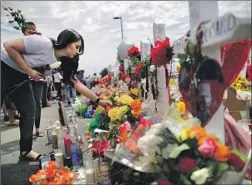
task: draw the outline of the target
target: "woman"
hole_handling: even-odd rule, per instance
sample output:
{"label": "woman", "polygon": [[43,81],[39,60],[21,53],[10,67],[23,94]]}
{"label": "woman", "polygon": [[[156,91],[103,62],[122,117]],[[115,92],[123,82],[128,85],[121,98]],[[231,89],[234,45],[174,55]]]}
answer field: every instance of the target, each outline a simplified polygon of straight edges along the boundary
{"label": "woman", "polygon": [[[59,34],[57,41],[38,35],[25,36],[20,39],[10,40],[2,44],[1,45],[1,106],[4,96],[9,94],[9,96],[20,112],[20,159],[29,160],[40,160],[41,155],[32,150],[33,127],[35,119],[35,110],[36,110],[33,92],[29,78],[37,81],[42,79],[42,74],[32,68],[57,62],[62,57],[67,57],[72,58],[79,54],[83,54],[84,50],[84,42],[81,35],[72,29],[66,29]],[[98,104],[106,107],[107,102],[101,100],[76,79],[72,79],[72,82],[77,91]]]}

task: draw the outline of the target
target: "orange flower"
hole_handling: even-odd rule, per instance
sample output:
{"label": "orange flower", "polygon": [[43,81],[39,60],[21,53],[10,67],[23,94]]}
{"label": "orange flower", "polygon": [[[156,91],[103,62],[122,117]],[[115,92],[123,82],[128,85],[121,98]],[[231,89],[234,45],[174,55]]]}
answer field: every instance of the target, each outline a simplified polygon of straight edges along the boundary
{"label": "orange flower", "polygon": [[138,146],[135,140],[134,140],[130,138],[125,142],[125,145],[126,149],[130,152],[136,152],[138,150]]}
{"label": "orange flower", "polygon": [[215,160],[219,161],[224,162],[228,160],[229,150],[230,149],[226,146],[216,141],[216,143],[215,143],[217,147],[216,152],[215,150],[214,156]]}
{"label": "orange flower", "polygon": [[205,129],[200,126],[196,126],[198,125],[194,126],[191,128],[191,134],[195,136],[199,141],[207,136]]}
{"label": "orange flower", "polygon": [[56,174],[56,169],[52,168],[47,168],[46,170],[46,174],[47,178],[53,178]]}
{"label": "orange flower", "polygon": [[73,184],[73,183],[77,178],[77,174],[67,169],[63,168],[58,168],[57,163],[54,161],[49,161],[48,166],[47,168],[43,170],[39,170],[36,174],[34,174],[29,177],[29,181],[32,183],[37,183],[43,185],[52,185],[69,184],[67,185]]}
{"label": "orange flower", "polygon": [[98,97],[102,100],[103,100],[105,96],[102,94]]}
{"label": "orange flower", "polygon": [[141,106],[142,104],[140,100],[136,99],[137,100],[133,100],[133,102],[131,104],[131,109],[135,112],[140,112],[141,110]]}
{"label": "orange flower", "polygon": [[58,168],[58,166],[57,162],[53,161],[49,161],[48,164],[48,168]]}
{"label": "orange flower", "polygon": [[131,113],[135,118],[139,118],[139,117],[141,113],[141,111],[136,111],[132,110]]}

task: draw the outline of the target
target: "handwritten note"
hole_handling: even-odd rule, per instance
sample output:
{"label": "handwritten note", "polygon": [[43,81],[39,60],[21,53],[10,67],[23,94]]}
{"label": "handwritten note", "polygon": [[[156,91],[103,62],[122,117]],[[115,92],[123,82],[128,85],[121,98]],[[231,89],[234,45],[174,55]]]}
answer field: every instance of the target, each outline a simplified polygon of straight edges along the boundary
{"label": "handwritten note", "polygon": [[153,26],[153,35],[154,41],[160,40],[164,40],[166,36],[165,33],[165,24],[154,23]]}
{"label": "handwritten note", "polygon": [[145,58],[150,56],[151,43],[150,45],[150,43],[145,41],[141,41],[140,45],[141,55],[141,60],[144,60]]}

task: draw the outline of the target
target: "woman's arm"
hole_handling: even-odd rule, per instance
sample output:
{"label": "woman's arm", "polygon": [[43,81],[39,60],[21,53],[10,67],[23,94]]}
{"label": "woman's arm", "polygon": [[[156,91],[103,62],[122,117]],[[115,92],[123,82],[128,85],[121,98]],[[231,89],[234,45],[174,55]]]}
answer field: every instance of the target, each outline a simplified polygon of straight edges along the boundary
{"label": "woman's arm", "polygon": [[[79,81],[75,79],[72,80],[72,81],[74,85],[74,88],[81,94],[85,96],[89,99],[94,102],[96,102],[99,97],[93,93],[91,93],[93,92],[89,89]],[[108,104],[109,106],[109,103],[105,101],[101,100],[99,101],[99,105],[106,107]]]}
{"label": "woman's arm", "polygon": [[25,53],[24,39],[16,39],[14,40],[10,40],[4,43],[3,44],[4,47],[10,58],[15,62],[16,62],[19,67],[27,74],[32,78],[35,80],[38,80],[42,78],[40,73],[32,69],[26,62],[21,54],[21,53]]}
{"label": "woman's arm", "polygon": [[73,84],[74,84],[74,88],[81,94],[82,94],[92,101],[95,102],[98,98],[98,96],[91,92],[93,91],[90,90],[78,80],[72,80]]}
{"label": "woman's arm", "polygon": [[21,53],[25,53],[24,39],[16,39],[14,40],[10,40],[6,42],[3,43],[3,45],[6,51],[12,60],[17,63],[17,64],[24,72],[28,72],[26,71],[29,70],[30,66],[26,63],[21,54]]}

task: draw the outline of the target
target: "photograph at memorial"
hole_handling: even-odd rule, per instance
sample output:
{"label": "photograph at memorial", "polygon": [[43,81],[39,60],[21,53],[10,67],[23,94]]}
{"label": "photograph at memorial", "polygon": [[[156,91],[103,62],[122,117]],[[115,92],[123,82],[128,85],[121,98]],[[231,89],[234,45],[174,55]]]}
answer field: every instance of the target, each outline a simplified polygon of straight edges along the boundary
{"label": "photograph at memorial", "polygon": [[0,119],[1,141],[1,184],[8,185],[184,185],[252,184],[251,149],[252,106],[251,102],[252,82],[251,55],[251,1],[1,1],[1,106]]}

